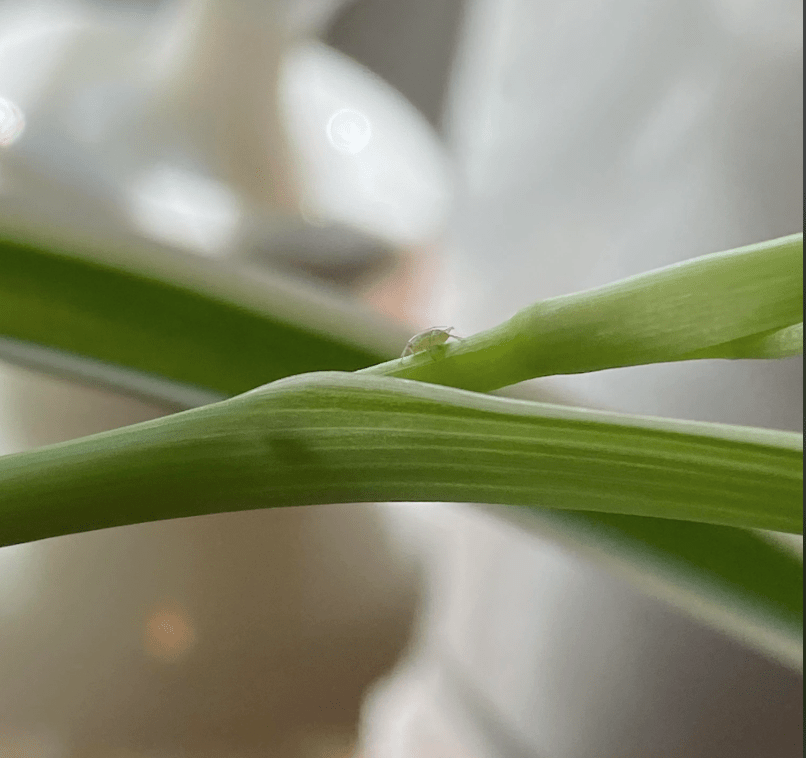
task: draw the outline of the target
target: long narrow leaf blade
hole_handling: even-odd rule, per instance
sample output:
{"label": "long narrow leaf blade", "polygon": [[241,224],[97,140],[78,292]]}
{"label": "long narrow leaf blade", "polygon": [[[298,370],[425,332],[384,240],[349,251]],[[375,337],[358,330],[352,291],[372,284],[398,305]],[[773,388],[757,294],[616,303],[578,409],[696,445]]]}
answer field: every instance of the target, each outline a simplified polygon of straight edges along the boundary
{"label": "long narrow leaf blade", "polygon": [[796,235],[697,258],[631,277],[599,288],[545,300],[523,309],[505,323],[429,353],[366,368],[364,373],[401,377],[485,392],[530,379],[550,375],[580,373],[627,366],[703,358],[770,358],[802,353],[803,287],[803,235]]}
{"label": "long narrow leaf blade", "polygon": [[[173,250],[145,245],[135,248],[116,245],[79,248],[42,242],[18,242],[7,234],[0,237],[0,354],[10,360],[67,374],[104,381],[137,394],[149,394],[150,380],[160,380],[191,388],[190,398],[230,396],[285,376],[322,369],[353,370],[393,356],[407,337],[400,329],[375,314],[310,287]],[[174,399],[175,391],[156,388],[150,394]]]}
{"label": "long narrow leaf blade", "polygon": [[793,532],[802,532],[802,439],[798,434],[701,423],[641,418],[499,398],[413,382],[327,372],[283,380],[218,404],[59,445],[0,458],[0,546],[73,532],[168,518],[254,508],[342,502],[407,501],[481,502],[649,516]]}

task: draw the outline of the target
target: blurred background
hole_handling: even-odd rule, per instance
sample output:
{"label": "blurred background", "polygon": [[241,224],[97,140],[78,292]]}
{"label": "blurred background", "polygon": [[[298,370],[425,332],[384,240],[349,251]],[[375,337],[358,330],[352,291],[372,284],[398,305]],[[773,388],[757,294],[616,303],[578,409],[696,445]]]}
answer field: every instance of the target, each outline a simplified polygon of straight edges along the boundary
{"label": "blurred background", "polygon": [[[44,227],[72,240],[149,241],[170,249],[299,279],[366,305],[410,331],[445,322],[464,335],[490,326],[537,299],[586,288],[682,259],[792,233],[802,228],[802,4],[795,2],[584,0],[202,0],[45,2],[0,0],[0,222],[9,228]],[[289,758],[540,758],[790,756],[802,755],[802,678],[652,598],[506,512],[449,504],[378,504],[246,512],[122,528],[0,549],[0,758],[262,756]],[[650,366],[532,382],[521,391],[535,397],[623,411],[802,430],[802,360]],[[14,452],[163,415],[169,409],[22,368],[0,361],[0,453]]]}

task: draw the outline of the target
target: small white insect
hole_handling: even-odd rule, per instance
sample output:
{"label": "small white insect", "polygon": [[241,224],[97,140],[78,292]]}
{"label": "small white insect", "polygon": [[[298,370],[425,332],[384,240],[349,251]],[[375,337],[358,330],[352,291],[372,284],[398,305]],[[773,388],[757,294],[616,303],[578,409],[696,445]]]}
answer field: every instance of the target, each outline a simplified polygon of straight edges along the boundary
{"label": "small white insect", "polygon": [[452,337],[455,339],[463,339],[452,333],[454,327],[432,327],[414,335],[407,343],[401,355],[401,358],[421,352],[430,350],[443,344]]}

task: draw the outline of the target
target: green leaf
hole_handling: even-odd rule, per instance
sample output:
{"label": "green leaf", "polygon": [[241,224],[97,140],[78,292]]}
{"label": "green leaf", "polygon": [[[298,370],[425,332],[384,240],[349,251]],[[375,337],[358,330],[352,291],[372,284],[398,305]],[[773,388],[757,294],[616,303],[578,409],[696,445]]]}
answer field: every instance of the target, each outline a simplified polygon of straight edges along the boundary
{"label": "green leaf", "polygon": [[707,255],[638,275],[599,288],[541,301],[518,312],[509,321],[450,345],[402,360],[393,361],[364,369],[365,373],[401,377],[479,391],[488,391],[526,380],[549,375],[578,373],[634,365],[705,358],[770,358],[802,353],[803,288],[803,235],[799,234],[730,251]]}
{"label": "green leaf", "polygon": [[802,438],[798,434],[703,423],[643,418],[499,398],[414,382],[327,371],[283,380],[217,404],[90,437],[0,459],[0,545],[68,533],[160,519],[253,508],[342,502],[415,501],[483,502],[640,515],[793,532],[802,531]]}
{"label": "green leaf", "polygon": [[379,316],[312,287],[159,247],[72,250],[45,244],[15,241],[7,237],[0,242],[0,355],[20,363],[108,383],[127,391],[193,403],[199,398],[221,399],[282,377],[321,369],[354,370],[395,355],[408,335],[397,325],[384,322]]}
{"label": "green leaf", "polygon": [[728,358],[732,359],[753,358],[775,359],[803,355],[803,321],[791,326],[779,329],[773,329],[736,340],[711,347],[705,348],[684,355],[678,360],[687,360],[709,358]]}

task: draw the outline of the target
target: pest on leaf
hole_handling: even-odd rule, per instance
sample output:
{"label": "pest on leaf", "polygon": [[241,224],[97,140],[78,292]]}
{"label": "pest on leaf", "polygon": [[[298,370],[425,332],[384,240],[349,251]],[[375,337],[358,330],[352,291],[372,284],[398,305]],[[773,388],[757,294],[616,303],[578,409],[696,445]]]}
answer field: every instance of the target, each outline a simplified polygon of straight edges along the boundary
{"label": "pest on leaf", "polygon": [[408,341],[401,355],[401,358],[431,349],[443,345],[449,338],[462,339],[451,333],[454,327],[432,327],[416,334]]}

